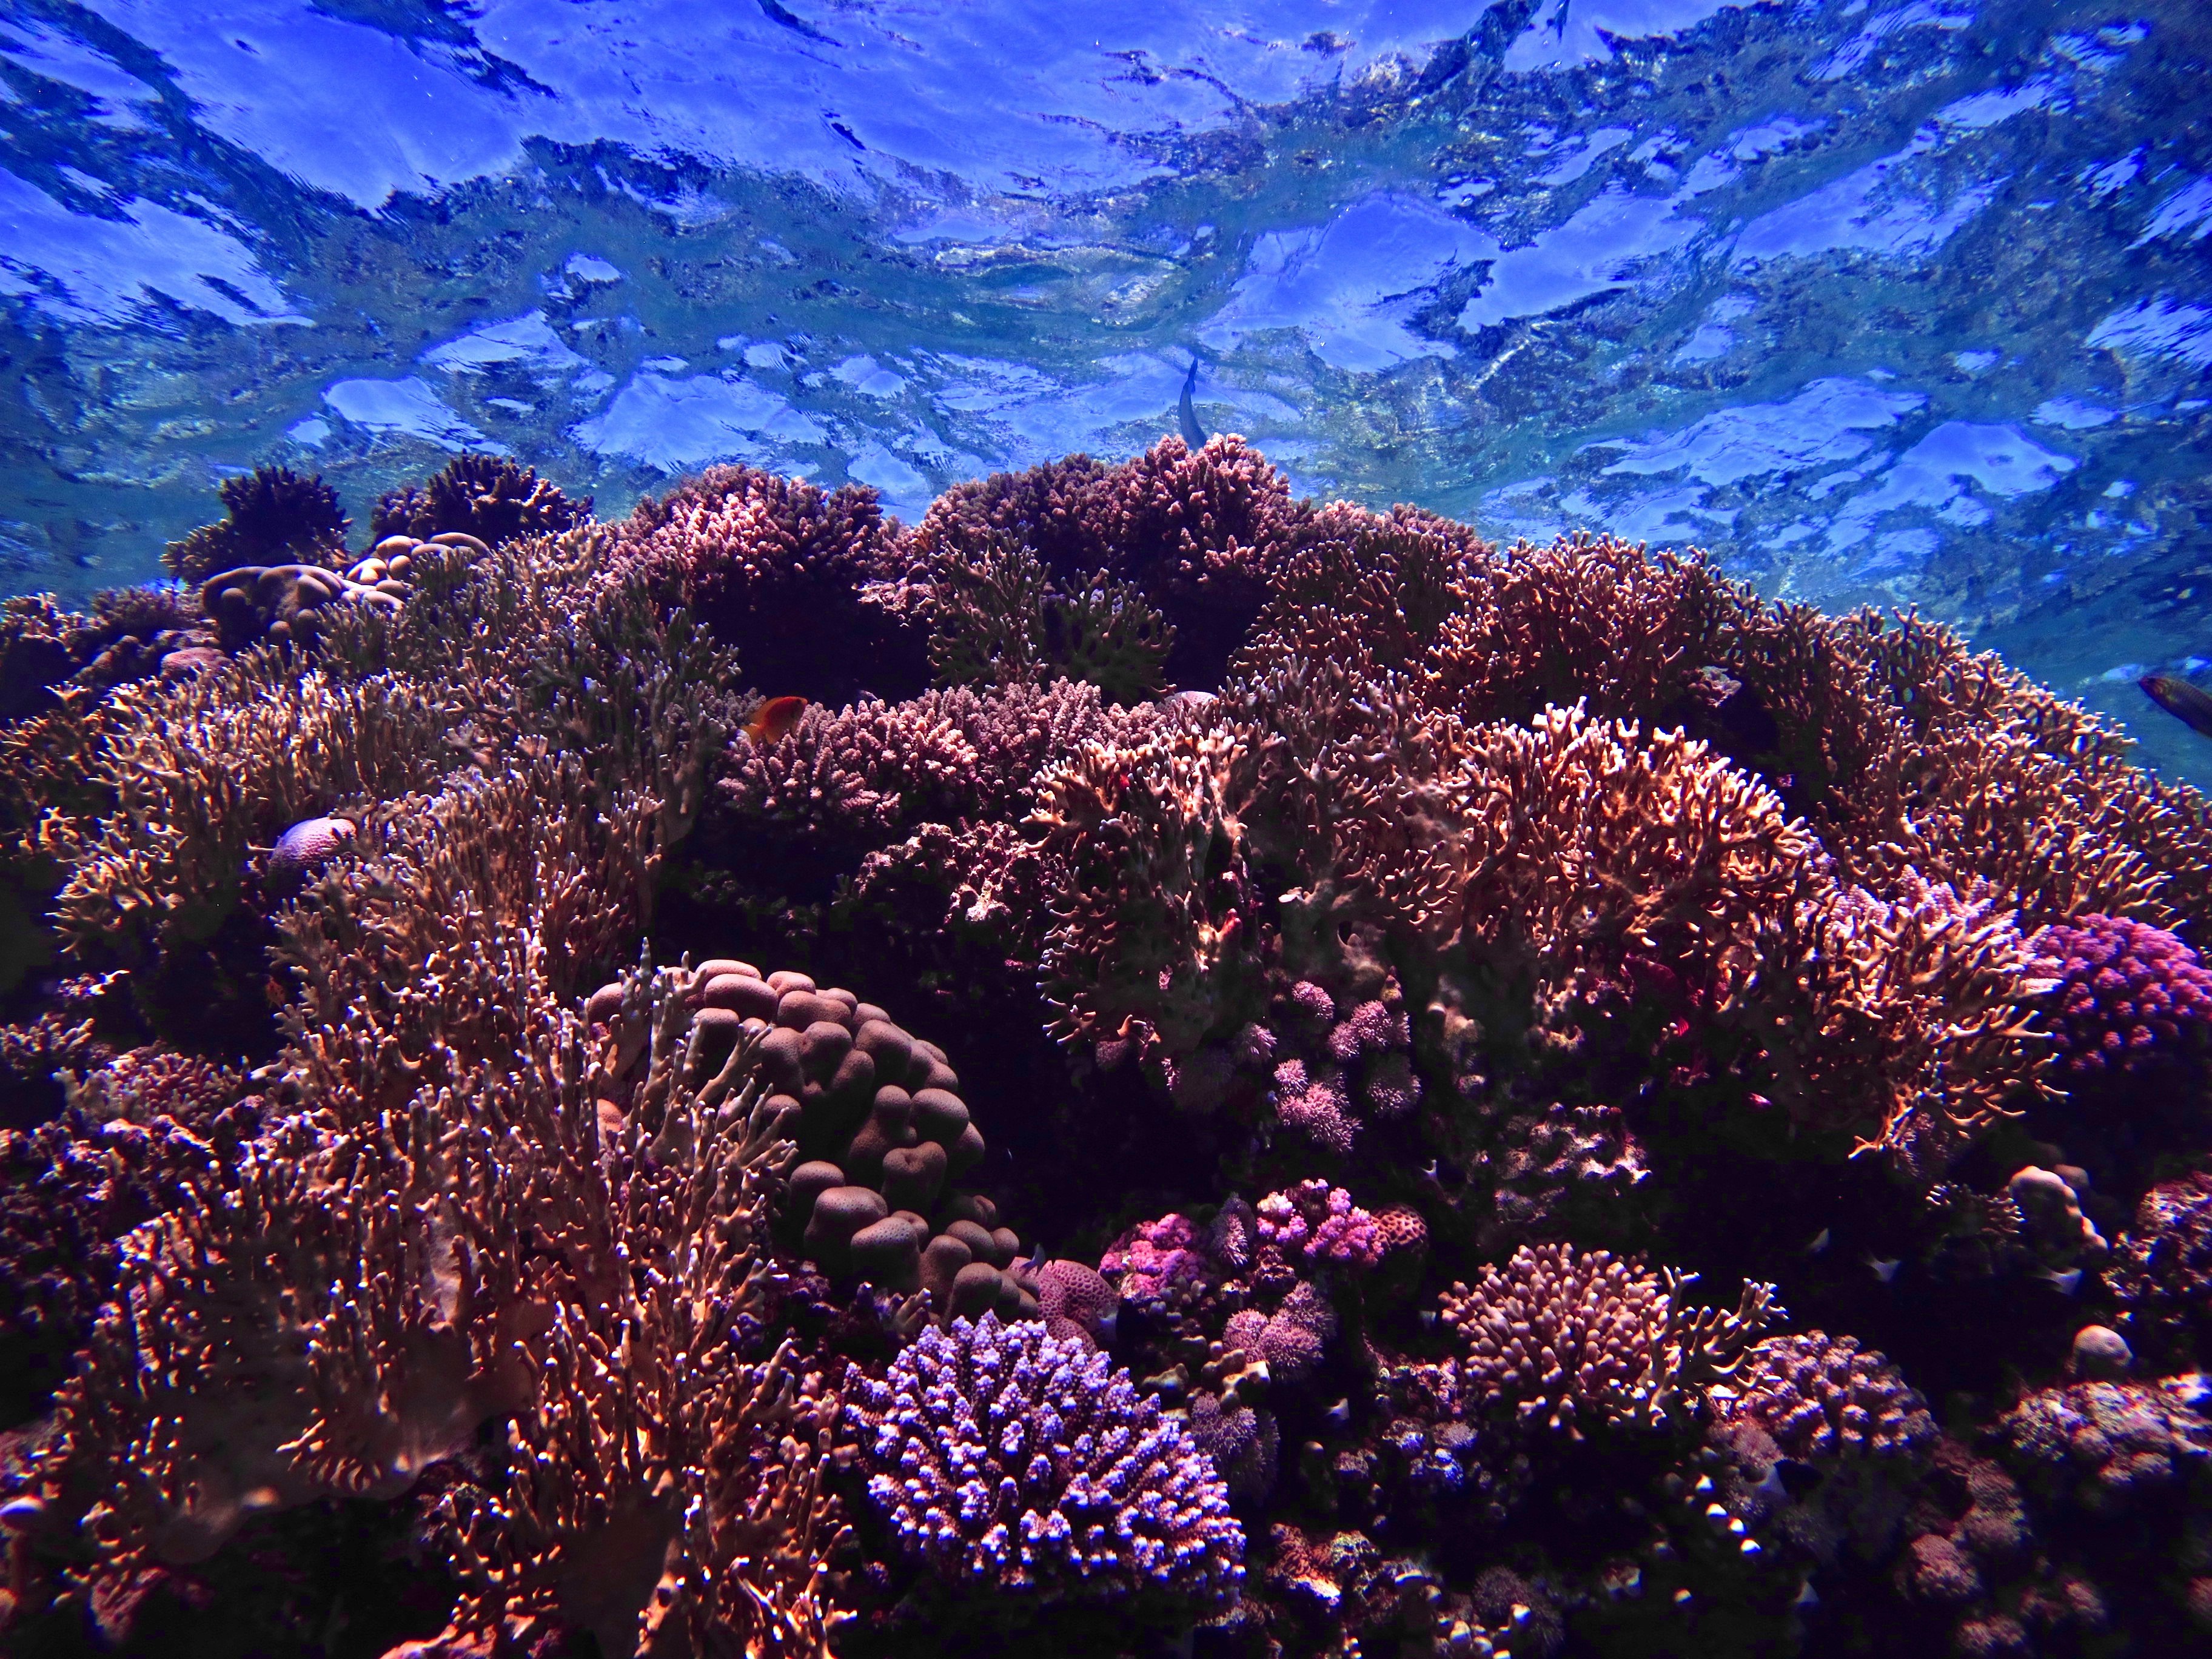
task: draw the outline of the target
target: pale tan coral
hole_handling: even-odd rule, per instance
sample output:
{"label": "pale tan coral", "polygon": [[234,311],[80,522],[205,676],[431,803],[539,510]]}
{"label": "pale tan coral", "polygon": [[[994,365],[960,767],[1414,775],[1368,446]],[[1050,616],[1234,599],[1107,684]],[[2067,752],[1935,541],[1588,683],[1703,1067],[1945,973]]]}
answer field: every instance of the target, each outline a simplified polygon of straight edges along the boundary
{"label": "pale tan coral", "polygon": [[1774,1310],[1772,1285],[1747,1283],[1735,1312],[1685,1304],[1680,1293],[1695,1276],[1652,1273],[1638,1260],[1550,1244],[1520,1248],[1503,1267],[1486,1267],[1474,1286],[1457,1282],[1442,1298],[1442,1318],[1461,1344],[1458,1377],[1471,1403],[1506,1408],[1518,1422],[1535,1422],[1579,1436],[1582,1424],[1656,1426],[1695,1404],[1696,1391],[1733,1373]]}
{"label": "pale tan coral", "polygon": [[1056,866],[1042,980],[1057,1015],[1053,1030],[1064,1041],[1134,1040],[1144,1053],[1188,1054],[1210,1030],[1249,1019],[1258,986],[1253,933],[1257,905],[1244,864],[1242,803],[1249,793],[1249,756],[1233,735],[1214,730],[1172,730],[1131,747],[1088,744],[1073,761],[1040,779],[1038,806],[1029,820],[1043,856]]}
{"label": "pale tan coral", "polygon": [[1526,958],[1553,982],[1611,969],[1624,950],[1658,950],[1696,968],[1710,1007],[1729,1007],[1758,977],[1791,905],[1816,890],[1812,841],[1764,785],[1677,732],[1645,738],[1632,725],[1590,720],[1579,709],[1548,709],[1529,726],[1486,725],[1462,733],[1432,817],[1410,827],[1428,842],[1413,860],[1398,854],[1391,834],[1432,809],[1421,797],[1401,805],[1377,840],[1389,855],[1369,854],[1360,872],[1369,884],[1437,946]]}
{"label": "pale tan coral", "polygon": [[62,936],[74,951],[132,951],[173,939],[206,937],[238,899],[238,878],[252,845],[344,798],[396,794],[429,781],[455,710],[446,697],[418,684],[381,675],[348,684],[318,668],[300,672],[275,651],[263,649],[189,681],[121,687],[84,722],[76,759],[98,805],[87,813],[51,809],[39,826],[37,847],[67,872],[55,908]]}

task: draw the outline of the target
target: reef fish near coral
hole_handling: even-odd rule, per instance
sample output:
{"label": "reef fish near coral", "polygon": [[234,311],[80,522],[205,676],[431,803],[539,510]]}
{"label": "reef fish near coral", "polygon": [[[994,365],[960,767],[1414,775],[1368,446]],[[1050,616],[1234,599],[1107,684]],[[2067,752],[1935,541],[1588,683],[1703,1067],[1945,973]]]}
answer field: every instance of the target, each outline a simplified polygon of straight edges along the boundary
{"label": "reef fish near coral", "polygon": [[2172,676],[2155,675],[2142,677],[2137,684],[2154,702],[2203,735],[2212,736],[2212,695],[2193,684]]}
{"label": "reef fish near coral", "polygon": [[1194,450],[1203,447],[1206,438],[1195,414],[1194,395],[1200,364],[1195,356],[1191,362],[1177,401],[1180,433],[1187,447]]}
{"label": "reef fish near coral", "polygon": [[766,699],[747,721],[743,729],[744,736],[758,747],[776,744],[793,729],[808,706],[808,699],[796,696],[783,696]]}

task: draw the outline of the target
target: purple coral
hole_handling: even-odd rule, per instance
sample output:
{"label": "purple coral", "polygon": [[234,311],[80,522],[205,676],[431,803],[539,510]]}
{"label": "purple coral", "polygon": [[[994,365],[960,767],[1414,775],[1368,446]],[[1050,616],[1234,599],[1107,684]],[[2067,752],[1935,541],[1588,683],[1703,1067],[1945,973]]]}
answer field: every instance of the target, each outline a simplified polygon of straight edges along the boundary
{"label": "purple coral", "polygon": [[1248,1308],[1232,1316],[1224,1328],[1224,1344],[1267,1362],[1273,1379],[1290,1385],[1302,1382],[1319,1368],[1328,1341],[1335,1335],[1338,1326],[1335,1312],[1310,1285],[1301,1280],[1291,1290],[1273,1316]]}
{"label": "purple coral", "polygon": [[2034,975],[2050,981],[2048,1024],[2058,1045],[2062,1067],[2077,1073],[2134,1070],[2172,1056],[2186,1043],[2199,1042],[2212,1022],[2212,975],[2191,948],[2170,932],[2124,918],[2089,914],[2070,924],[2045,927],[2033,939]]}
{"label": "purple coral", "polygon": [[1377,1000],[1358,1005],[1349,1016],[1332,1028],[1328,1039],[1329,1052],[1338,1060],[1348,1062],[1363,1055],[1376,1055],[1394,1048],[1403,1048],[1411,1041],[1407,1018],[1402,1011],[1393,1011]]}
{"label": "purple coral", "polygon": [[1302,1249],[1307,1261],[1370,1268],[1380,1261],[1384,1246],[1373,1215],[1354,1204],[1349,1192],[1315,1178],[1262,1198],[1257,1207],[1259,1237],[1285,1252]]}
{"label": "purple coral", "polygon": [[1103,1256],[1099,1268],[1103,1278],[1118,1287],[1121,1298],[1133,1303],[1154,1302],[1205,1285],[1213,1276],[1199,1225],[1186,1217],[1176,1212],[1133,1226],[1117,1238]]}
{"label": "purple coral", "polygon": [[1279,1120],[1340,1157],[1349,1153],[1358,1126],[1350,1115],[1341,1078],[1333,1067],[1311,1076],[1302,1060],[1285,1060],[1275,1070],[1275,1111]]}
{"label": "purple coral", "polygon": [[1002,1325],[990,1315],[927,1332],[899,1354],[882,1382],[853,1375],[848,1409],[871,1470],[866,1490],[908,1552],[950,1580],[1064,1601],[1153,1595],[1213,1610],[1232,1602],[1242,1583],[1244,1540],[1219,1475],[1182,1425],[1136,1391],[1127,1373],[1075,1340],[1055,1340],[1037,1321]]}

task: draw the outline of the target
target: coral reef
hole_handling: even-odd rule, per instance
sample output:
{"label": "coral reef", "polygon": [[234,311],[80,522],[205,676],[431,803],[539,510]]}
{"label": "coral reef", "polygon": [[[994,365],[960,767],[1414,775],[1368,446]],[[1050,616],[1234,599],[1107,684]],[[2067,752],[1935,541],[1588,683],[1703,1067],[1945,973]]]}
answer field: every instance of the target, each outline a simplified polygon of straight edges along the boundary
{"label": "coral reef", "polygon": [[0,611],[0,1641],[27,1654],[191,1650],[444,1659],[502,1654],[1298,1659],[1383,1654],[2075,1654],[2192,1650],[2212,1626],[2212,1068],[2210,806],[2131,766],[2118,734],[1927,620],[1773,604],[1705,562],[1586,534],[1501,548],[1431,513],[1304,502],[1238,438],[1107,462],[1076,457],[957,487],[907,529],[869,492],[720,466],[609,524],[514,463],[472,455],[380,502],[362,553],[320,483],[270,468],[224,486],[226,517],[171,551],[185,584]]}

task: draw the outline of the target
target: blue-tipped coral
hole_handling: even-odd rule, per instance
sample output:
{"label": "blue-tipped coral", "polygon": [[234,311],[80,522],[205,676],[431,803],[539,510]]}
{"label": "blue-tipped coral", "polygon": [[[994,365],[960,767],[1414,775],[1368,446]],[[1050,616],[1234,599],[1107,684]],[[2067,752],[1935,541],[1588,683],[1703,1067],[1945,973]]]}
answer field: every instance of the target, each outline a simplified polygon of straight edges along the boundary
{"label": "blue-tipped coral", "polygon": [[1242,1583],[1244,1540],[1221,1479],[1185,1428],[1136,1391],[1128,1375],[1078,1340],[1053,1338],[1038,1321],[1003,1325],[992,1314],[925,1332],[892,1362],[884,1380],[850,1379],[847,1415],[860,1432],[870,1499],[888,1522],[902,1549],[948,1584],[1049,1601],[1164,1601],[1201,1612],[1232,1602]]}

